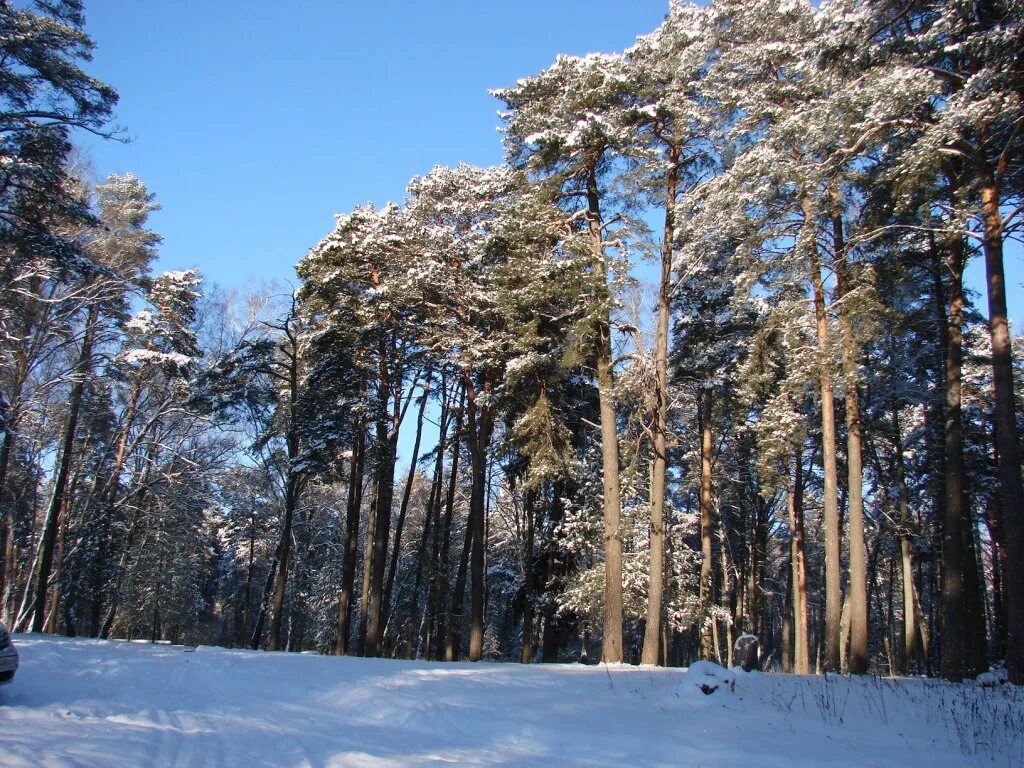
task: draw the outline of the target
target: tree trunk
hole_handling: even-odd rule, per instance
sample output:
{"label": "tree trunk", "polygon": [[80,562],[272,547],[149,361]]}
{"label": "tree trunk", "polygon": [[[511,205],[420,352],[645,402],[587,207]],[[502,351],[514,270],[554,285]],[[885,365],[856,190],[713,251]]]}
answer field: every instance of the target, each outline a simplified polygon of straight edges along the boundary
{"label": "tree trunk", "polygon": [[[559,556],[558,542],[555,533],[563,517],[563,508],[561,500],[564,496],[565,480],[556,480],[552,485],[547,524],[546,528],[548,532],[544,546],[544,584],[546,589],[551,589],[554,582],[560,575],[565,564]],[[542,613],[543,617],[542,648],[541,660],[545,663],[557,663],[561,641],[561,632],[556,620],[556,608],[553,600],[549,599],[544,602]]]}
{"label": "tree trunk", "polygon": [[[713,597],[713,508],[712,485],[712,461],[713,439],[712,423],[713,391],[709,388],[701,388],[699,392],[699,419],[701,427],[700,458],[700,492],[699,496],[701,549],[702,555],[699,586],[699,598],[701,623],[699,652],[702,659],[710,659],[712,655],[712,624],[711,605]],[[717,657],[717,648],[714,653]]]}
{"label": "tree trunk", "polygon": [[849,582],[847,587],[850,601],[850,627],[851,637],[849,668],[851,674],[866,674],[868,666],[868,617],[865,536],[863,514],[863,476],[861,419],[858,391],[858,358],[852,311],[842,300],[850,291],[846,260],[847,252],[839,203],[836,199],[832,217],[834,262],[837,280],[837,291],[840,301],[840,319],[843,366],[845,382],[845,409],[847,433],[847,466],[849,529]]}
{"label": "tree trunk", "polygon": [[942,522],[942,566],[943,572],[942,605],[941,662],[942,674],[947,680],[960,681],[963,675],[964,634],[963,613],[963,532],[964,470],[962,412],[962,332],[964,301],[962,287],[964,248],[962,238],[954,236],[950,239],[947,257],[947,266],[950,277],[948,288],[948,308],[944,332],[939,335],[945,348],[945,422],[944,455],[945,475],[944,518]]}
{"label": "tree trunk", "polygon": [[262,638],[264,625],[269,602],[272,594],[275,581],[279,553],[275,550],[275,555],[273,559],[265,581],[260,600],[260,605],[250,639],[250,648],[255,651],[259,648]]}
{"label": "tree trunk", "polygon": [[839,671],[841,664],[840,654],[841,592],[841,535],[838,504],[834,399],[830,359],[828,322],[826,312],[825,290],[821,274],[822,267],[815,230],[814,208],[809,196],[804,195],[802,202],[804,217],[802,237],[806,238],[810,259],[810,267],[820,364],[820,387],[822,418],[822,457],[824,490],[823,495],[825,551],[825,629],[823,667],[824,671]]}
{"label": "tree trunk", "polygon": [[620,663],[623,659],[623,633],[622,546],[620,528],[621,503],[620,498],[618,443],[615,400],[608,275],[603,243],[602,221],[595,166],[590,166],[586,178],[586,191],[588,206],[588,225],[590,234],[595,284],[595,299],[598,305],[597,319],[596,374],[598,389],[602,446],[604,557],[604,583],[602,661],[609,663]]}
{"label": "tree trunk", "polygon": [[983,246],[985,257],[995,405],[995,424],[999,481],[1007,557],[1007,605],[1006,666],[1010,681],[1019,685],[1024,683],[1024,488],[1022,484],[1020,446],[1017,426],[1012,362],[1012,350],[1009,332],[1003,254],[1003,226],[999,208],[1000,198],[999,179],[995,176],[983,179],[982,206],[984,229]]}
{"label": "tree trunk", "polygon": [[459,656],[459,649],[461,642],[461,625],[465,599],[465,591],[468,567],[473,534],[473,528],[469,520],[467,521],[462,549],[455,584],[448,615],[446,643],[444,661],[457,661]]}
{"label": "tree trunk", "polygon": [[[472,533],[471,560],[471,617],[469,651],[469,661],[482,660],[484,635],[485,588],[484,579],[485,566],[484,561],[487,475],[487,462],[494,417],[491,405],[478,406],[477,393],[468,373],[463,377],[467,393],[470,455],[472,478],[469,523]],[[490,375],[484,373],[483,394],[489,399],[492,388]]]}
{"label": "tree trunk", "polygon": [[426,404],[428,400],[432,377],[432,373],[428,371],[425,377],[417,418],[415,436],[408,473],[405,484],[398,518],[396,523],[394,541],[384,592],[383,609],[385,617],[381,624],[386,629],[390,619],[392,594],[399,559],[401,552],[401,542],[419,455]]}
{"label": "tree trunk", "polygon": [[680,150],[678,144],[671,144],[667,152],[666,206],[661,259],[661,267],[655,347],[656,362],[654,440],[653,450],[654,454],[650,496],[651,516],[649,539],[650,561],[648,579],[648,600],[641,663],[651,665],[658,664],[663,606],[664,564],[664,542],[665,534],[664,511],[667,457],[668,376],[667,372],[669,307],[676,193]]}
{"label": "tree trunk", "polygon": [[360,420],[356,425],[356,435],[349,466],[348,496],[346,506],[346,520],[342,574],[342,581],[339,593],[339,602],[337,632],[335,650],[338,655],[348,655],[350,641],[354,583],[358,553],[358,542],[359,522],[362,504],[365,444],[364,423]]}
{"label": "tree trunk", "polygon": [[286,356],[288,379],[288,422],[286,436],[287,465],[285,485],[285,513],[278,547],[279,557],[274,589],[273,606],[273,615],[270,631],[268,650],[276,651],[281,649],[281,633],[290,561],[292,530],[294,515],[299,499],[299,477],[295,466],[299,455],[298,413],[297,409],[299,393],[299,356],[297,339],[293,338],[291,326],[286,321],[285,326],[288,342],[283,351]]}
{"label": "tree trunk", "polygon": [[793,598],[793,670],[795,674],[809,674],[809,660],[807,596],[806,553],[804,529],[802,456],[798,450],[795,456],[793,476],[788,489],[788,506],[791,543],[791,574]]}
{"label": "tree trunk", "polygon": [[523,641],[520,659],[521,663],[532,663],[534,655],[534,610],[533,601],[535,588],[534,567],[534,545],[536,490],[532,488],[526,492],[523,499],[526,530],[526,539],[524,549],[524,571],[525,583],[524,588],[523,625]]}
{"label": "tree trunk", "polygon": [[926,632],[921,632],[923,620],[918,609],[913,567],[913,554],[914,548],[912,536],[913,522],[911,518],[902,443],[902,437],[897,408],[892,406],[895,446],[894,463],[897,487],[900,525],[900,543],[903,608],[903,638],[902,673],[907,675],[915,661],[919,664],[926,660]]}
{"label": "tree trunk", "polygon": [[[366,601],[367,617],[364,656],[379,656],[381,643],[382,595],[387,551],[390,534],[398,428],[399,396],[395,394],[391,425],[383,416],[377,420],[377,488],[374,518],[375,522],[372,540],[372,556],[368,596]],[[382,404],[388,403],[391,392],[390,373],[386,364],[387,356],[382,341],[379,389],[378,396]]]}
{"label": "tree trunk", "polygon": [[[410,659],[419,657],[418,638],[424,654],[429,654],[431,634],[431,627],[426,615],[420,620],[420,593],[425,571],[428,582],[427,608],[429,612],[431,596],[430,588],[436,579],[435,571],[439,555],[439,538],[437,531],[441,524],[441,497],[443,481],[444,458],[450,412],[449,397],[445,379],[442,378],[441,412],[435,461],[424,524],[417,551],[415,576],[410,609],[410,629],[405,648],[405,657]],[[429,550],[429,563],[427,562],[428,547],[433,542]]]}
{"label": "tree trunk", "polygon": [[[74,442],[85,385],[92,367],[92,351],[99,314],[98,304],[90,309],[86,322],[80,354],[75,369],[75,380],[70,393],[67,419],[61,442],[61,455],[56,472],[50,501],[45,515],[33,577],[35,588],[31,606],[23,607],[18,622],[19,626],[26,627],[30,610],[32,615],[31,632],[42,632],[45,616],[45,606],[56,541],[61,522],[74,450]],[[59,601],[59,596],[55,594],[54,599]]]}
{"label": "tree trunk", "polygon": [[1005,636],[1007,621],[1005,596],[1008,590],[1006,582],[1006,554],[1004,534],[1002,523],[1002,506],[997,493],[986,498],[986,526],[992,546],[993,618],[992,638],[994,642],[996,658],[1005,658],[1006,650],[1005,644],[1006,640]]}
{"label": "tree trunk", "polygon": [[250,515],[249,526],[249,536],[248,559],[242,609],[239,625],[236,629],[235,646],[242,647],[245,643],[249,629],[252,592],[252,586],[254,573],[256,526],[254,512]]}
{"label": "tree trunk", "polygon": [[448,600],[447,590],[450,561],[451,529],[457,485],[459,460],[465,412],[465,388],[461,387],[452,440],[452,453],[445,504],[445,511],[441,528],[439,532],[441,541],[438,565],[432,574],[430,615],[436,624],[433,640],[433,657],[438,660],[444,660],[448,654],[448,621],[445,617],[445,611]]}
{"label": "tree trunk", "polygon": [[980,572],[977,541],[977,528],[970,512],[970,505],[965,501],[963,507],[966,513],[961,532],[963,536],[963,580],[964,592],[963,615],[965,629],[964,664],[965,675],[972,678],[988,669],[986,639],[984,582]]}

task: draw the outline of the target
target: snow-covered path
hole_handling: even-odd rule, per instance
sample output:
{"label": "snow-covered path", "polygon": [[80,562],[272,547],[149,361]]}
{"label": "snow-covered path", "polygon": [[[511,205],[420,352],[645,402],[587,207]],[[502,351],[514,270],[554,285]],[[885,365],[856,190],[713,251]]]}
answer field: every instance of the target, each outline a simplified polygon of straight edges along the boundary
{"label": "snow-covered path", "polygon": [[1024,765],[1024,694],[1012,687],[990,690],[929,682],[798,678],[780,675],[738,675],[735,693],[701,694],[682,670],[612,667],[439,664],[253,652],[66,639],[24,635],[15,637],[23,662],[14,685],[0,689],[0,766],[407,766],[430,765],[550,766],[744,766],[905,766]]}

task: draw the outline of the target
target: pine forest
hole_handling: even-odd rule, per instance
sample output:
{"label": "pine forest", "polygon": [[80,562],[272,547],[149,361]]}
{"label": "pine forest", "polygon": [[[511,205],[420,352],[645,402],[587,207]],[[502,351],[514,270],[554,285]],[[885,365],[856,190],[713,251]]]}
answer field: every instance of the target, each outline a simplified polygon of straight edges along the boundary
{"label": "pine forest", "polygon": [[715,0],[701,5],[672,0],[662,23],[622,52],[556,57],[547,68],[492,90],[506,161],[497,167],[437,166],[395,191],[400,203],[356,206],[312,233],[288,283],[224,291],[195,269],[157,270],[161,237],[150,221],[160,194],[131,173],[91,179],[77,145],[83,133],[118,141],[115,88],[89,75],[92,48],[81,0],[0,4],[0,620],[13,631],[432,661],[576,662],[684,666],[702,658],[733,667],[740,637],[755,636],[760,670],[970,679],[993,668],[1024,685],[1024,339],[1010,323],[1021,290],[1003,268],[1020,259],[1024,220],[1024,2],[1014,0]]}

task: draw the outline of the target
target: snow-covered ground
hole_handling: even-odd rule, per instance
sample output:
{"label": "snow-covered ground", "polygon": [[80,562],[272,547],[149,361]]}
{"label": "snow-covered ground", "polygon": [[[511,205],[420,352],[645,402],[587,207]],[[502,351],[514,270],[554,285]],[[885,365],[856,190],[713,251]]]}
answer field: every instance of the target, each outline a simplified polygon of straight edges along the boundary
{"label": "snow-covered ground", "polygon": [[686,766],[764,768],[775,766],[1024,766],[1024,688],[952,686],[937,681],[824,678],[736,673],[735,687],[704,695],[696,685],[707,678],[699,672],[623,666],[440,664],[177,647],[16,635],[23,662],[14,684],[0,689],[0,766],[407,766],[432,765],[553,766]]}

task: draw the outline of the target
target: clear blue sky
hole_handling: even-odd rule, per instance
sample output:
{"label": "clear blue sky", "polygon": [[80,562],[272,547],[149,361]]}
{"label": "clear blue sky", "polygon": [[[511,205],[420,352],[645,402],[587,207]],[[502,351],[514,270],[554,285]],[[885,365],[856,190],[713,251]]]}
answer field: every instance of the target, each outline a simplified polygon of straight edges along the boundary
{"label": "clear blue sky", "polygon": [[[667,9],[667,0],[385,0],[370,3],[339,0],[219,0],[86,0],[87,30],[98,45],[89,72],[115,87],[122,97],[116,115],[132,143],[86,140],[98,176],[132,171],[149,185],[163,206],[152,224],[165,238],[160,265],[167,268],[199,267],[208,278],[227,287],[241,288],[250,279],[294,279],[293,265],[333,226],[333,215],[365,202],[401,201],[408,180],[438,164],[495,164],[502,160],[497,101],[486,90],[509,85],[548,66],[556,55],[621,50],[657,26]],[[1024,310],[1024,263],[1020,246],[1009,244],[1006,261],[1011,315],[1020,324]],[[968,270],[968,283],[983,295],[983,266],[977,258]]]}
{"label": "clear blue sky", "polygon": [[549,65],[557,53],[621,50],[657,26],[667,9],[667,0],[476,0],[306,1],[86,0],[87,30],[98,46],[89,72],[116,88],[121,97],[116,116],[132,143],[87,141],[97,175],[133,172],[155,192],[164,209],[153,217],[153,227],[165,237],[160,264],[170,269],[197,265],[210,280],[239,288],[249,279],[294,279],[293,265],[333,226],[333,216],[363,202],[401,201],[408,180],[438,164],[496,164],[503,158],[496,113],[500,104],[486,89],[506,86]]}

